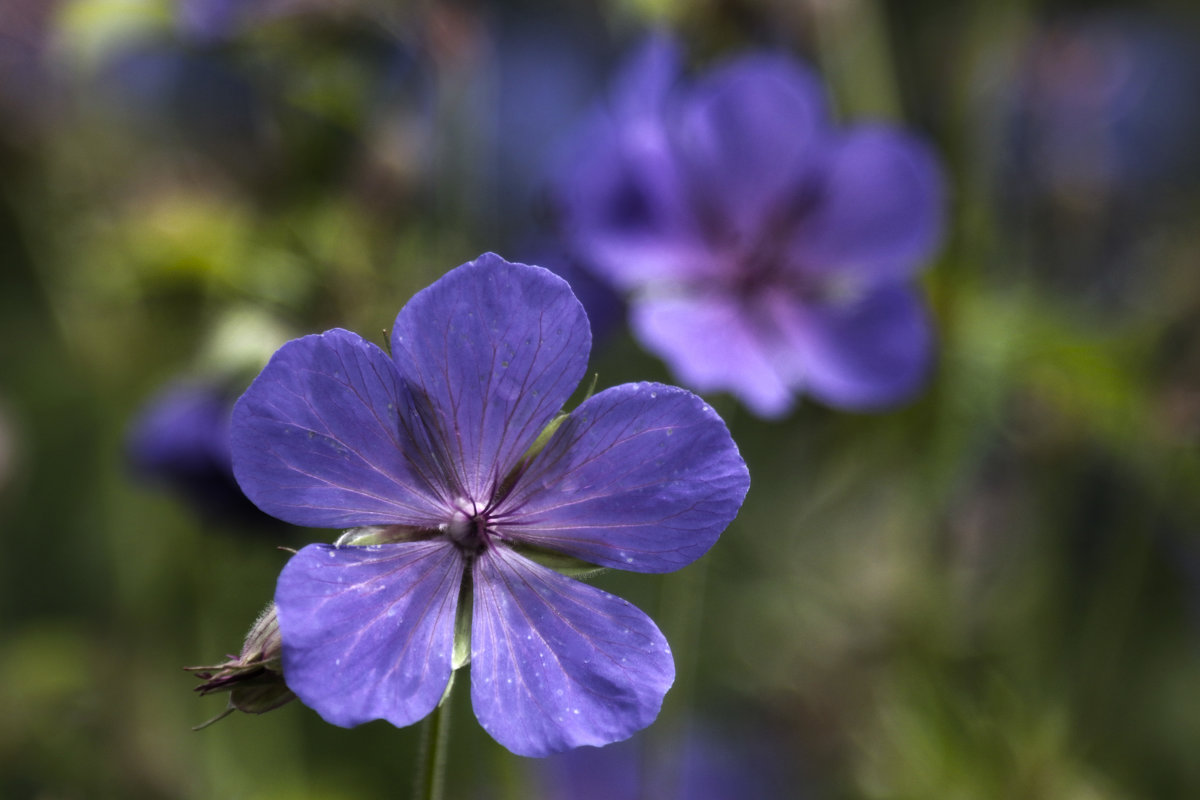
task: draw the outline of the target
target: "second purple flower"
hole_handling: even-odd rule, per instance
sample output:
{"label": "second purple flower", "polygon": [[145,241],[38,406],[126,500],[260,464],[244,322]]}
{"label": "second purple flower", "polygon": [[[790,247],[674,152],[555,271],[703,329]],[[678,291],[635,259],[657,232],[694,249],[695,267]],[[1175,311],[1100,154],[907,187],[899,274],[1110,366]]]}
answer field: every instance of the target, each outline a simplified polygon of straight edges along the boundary
{"label": "second purple flower", "polygon": [[753,54],[734,59],[688,83],[681,80],[678,50],[669,40],[654,39],[627,66],[607,104],[586,122],[558,172],[555,191],[566,237],[577,254],[631,298],[630,322],[641,343],[664,359],[683,383],[702,391],[730,391],[761,417],[787,414],[800,392],[835,407],[859,410],[885,407],[910,398],[926,381],[933,341],[926,309],[909,283],[940,242],[942,181],[937,161],[922,143],[892,127],[871,124],[841,130],[832,123],[820,82],[804,66],[782,55]]}
{"label": "second purple flower", "polygon": [[330,723],[350,727],[376,718],[407,726],[434,710],[464,654],[454,653],[469,627],[472,705],[482,726],[510,751],[533,756],[623,739],[652,722],[675,675],[669,646],[653,622],[631,604],[546,566],[563,560],[643,572],[668,572],[703,555],[737,513],[748,487],[748,471],[722,420],[701,399],[679,388],[647,383],[621,385],[596,394],[565,416],[559,413],[585,372],[591,339],[585,313],[565,282],[552,273],[487,254],[454,270],[417,295],[398,313],[391,335],[391,355],[347,330],[334,330],[290,342],[278,352],[234,408],[233,437],[234,470],[246,494],[265,511],[296,525],[353,529],[336,545],[309,545],[287,562],[275,594],[286,686]]}

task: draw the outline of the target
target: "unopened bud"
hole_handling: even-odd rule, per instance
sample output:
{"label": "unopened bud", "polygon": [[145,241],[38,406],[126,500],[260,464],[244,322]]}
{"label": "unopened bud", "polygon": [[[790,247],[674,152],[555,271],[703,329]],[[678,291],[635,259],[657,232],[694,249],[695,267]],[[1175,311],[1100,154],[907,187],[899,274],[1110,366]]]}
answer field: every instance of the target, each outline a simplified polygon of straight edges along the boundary
{"label": "unopened bud", "polygon": [[284,682],[281,667],[282,642],[273,602],[264,611],[255,622],[246,638],[240,654],[219,665],[186,668],[203,681],[195,690],[202,695],[229,691],[229,700],[226,709],[215,717],[199,725],[195,729],[202,729],[236,711],[259,714],[279,708],[296,697]]}

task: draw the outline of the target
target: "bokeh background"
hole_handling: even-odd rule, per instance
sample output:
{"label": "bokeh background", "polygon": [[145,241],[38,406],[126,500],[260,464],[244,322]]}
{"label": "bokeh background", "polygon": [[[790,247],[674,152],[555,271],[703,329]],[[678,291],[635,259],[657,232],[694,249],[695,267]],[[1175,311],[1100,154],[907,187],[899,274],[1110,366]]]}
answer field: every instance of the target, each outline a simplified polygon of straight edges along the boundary
{"label": "bokeh background", "polygon": [[[670,576],[604,574],[596,582],[647,610],[671,640],[680,672],[659,722],[626,745],[537,762],[510,755],[477,728],[463,692],[454,706],[447,791],[449,798],[661,797],[1182,799],[1200,796],[1200,225],[1200,12],[1189,0],[1131,3],[954,0],[639,0],[467,2],[335,0],[3,0],[0,24],[0,798],[370,798],[408,795],[421,732],[377,723],[342,731],[295,702],[263,716],[237,714],[197,733],[190,727],[222,711],[223,697],[198,698],[183,666],[216,663],[238,650],[291,548],[331,534],[294,529],[257,515],[221,477],[223,411],[283,340],[338,325],[379,341],[405,299],[448,269],[491,249],[513,260],[561,263],[545,198],[549,155],[604,92],[622,60],[651,29],[674,30],[694,68],[763,46],[789,51],[820,70],[841,121],[892,120],[925,137],[943,158],[949,191],[945,243],[921,282],[936,319],[939,364],[925,391],[901,409],[854,415],[805,400],[786,420],[759,421],[726,395],[711,396],[749,462],[753,483],[741,515],[702,561]],[[612,315],[592,354],[601,387],[636,379],[672,379]],[[188,400],[155,409],[164,389]]]}

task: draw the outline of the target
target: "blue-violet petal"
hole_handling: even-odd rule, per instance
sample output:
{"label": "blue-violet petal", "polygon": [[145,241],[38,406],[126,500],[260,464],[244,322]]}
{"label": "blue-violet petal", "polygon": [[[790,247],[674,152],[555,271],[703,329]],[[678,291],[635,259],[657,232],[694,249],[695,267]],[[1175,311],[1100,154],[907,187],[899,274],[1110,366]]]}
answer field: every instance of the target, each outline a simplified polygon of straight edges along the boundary
{"label": "blue-violet petal", "polygon": [[381,718],[399,727],[421,720],[436,707],[449,681],[455,630],[455,619],[464,565],[458,548],[444,540],[357,547],[307,545],[288,562],[278,579],[275,600],[283,644],[283,671],[287,687],[331,724],[348,727]]}
{"label": "blue-violet petal", "polygon": [[708,550],[736,515],[750,483],[747,468],[723,421],[702,399],[684,389],[653,383],[620,384],[595,395],[574,410],[523,475],[501,508],[496,530],[511,540],[568,554],[599,565],[640,572],[667,572],[686,566]]}
{"label": "blue-violet petal", "polygon": [[664,636],[647,616],[626,601],[534,563],[500,546],[484,553],[476,562],[472,638],[471,695],[478,722],[500,743],[518,755],[543,756],[584,745],[599,746],[622,740],[650,724],[659,712],[664,695],[674,681],[674,663]]}
{"label": "blue-violet petal", "polygon": [[585,372],[590,346],[590,329],[583,308],[563,279],[540,267],[514,266],[492,253],[456,268],[413,297],[398,314],[391,337],[393,358],[400,373],[431,406],[433,435],[452,463],[459,496],[476,500],[489,497],[509,469],[531,445],[574,390]]}
{"label": "blue-violet petal", "polygon": [[348,527],[377,524],[429,525],[444,517],[437,504],[438,482],[431,468],[432,451],[417,410],[421,405],[400,379],[393,363],[381,349],[351,332],[337,329],[291,341],[280,349],[235,405],[231,433],[234,472],[242,489],[260,509],[290,523],[318,527]]}

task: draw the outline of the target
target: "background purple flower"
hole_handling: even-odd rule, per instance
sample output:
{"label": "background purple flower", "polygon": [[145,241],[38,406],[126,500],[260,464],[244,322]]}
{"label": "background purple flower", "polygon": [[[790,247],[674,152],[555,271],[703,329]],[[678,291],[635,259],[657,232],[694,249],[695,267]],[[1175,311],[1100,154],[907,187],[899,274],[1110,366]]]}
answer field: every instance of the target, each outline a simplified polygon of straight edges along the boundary
{"label": "background purple flower", "polygon": [[230,445],[230,423],[235,396],[222,381],[189,380],[173,383],[155,394],[138,413],[127,436],[127,457],[136,474],[148,482],[161,484],[180,495],[205,519],[234,519],[255,522],[274,522],[258,511],[242,492],[234,478]]}
{"label": "background purple flower", "polygon": [[807,786],[787,773],[796,769],[795,754],[789,753],[785,760],[781,746],[756,733],[734,737],[707,727],[690,726],[667,742],[649,742],[650,732],[601,750],[588,749],[564,753],[538,763],[538,800],[640,800],[647,797],[662,800],[772,800],[785,797],[797,800],[811,796]]}
{"label": "background purple flower", "polygon": [[575,250],[602,275],[631,295],[631,324],[641,343],[665,359],[683,382],[700,390],[729,390],[761,416],[786,414],[800,391],[831,405],[855,410],[884,407],[911,398],[928,376],[931,352],[930,324],[923,303],[909,284],[940,240],[941,178],[935,158],[922,143],[891,127],[871,124],[841,130],[832,124],[819,81],[800,64],[782,55],[751,54],[720,65],[689,84],[679,82],[679,55],[672,42],[657,38],[637,54],[617,84],[607,107],[592,116],[566,154],[556,188],[564,233]]}
{"label": "background purple flower", "polygon": [[[1013,65],[1002,71],[990,60],[977,76],[979,159],[988,166],[1005,238],[1028,247],[1029,278],[1079,304],[1122,316],[1151,303],[1163,256],[1150,244],[1163,238],[1174,224],[1189,225],[1194,213],[1186,199],[1200,189],[1200,157],[1194,144],[1200,133],[1200,108],[1192,101],[1200,92],[1200,39],[1194,27],[1142,10],[1065,13],[1032,27],[1022,38]],[[1012,275],[1012,259],[1000,259],[996,265]]]}
{"label": "background purple flower", "polygon": [[542,268],[514,265],[490,253],[458,268],[415,296],[398,314],[391,336],[391,356],[347,330],[335,330],[293,341],[279,351],[235,407],[233,441],[235,471],[241,485],[260,508],[291,523],[321,527],[382,526],[369,546],[310,545],[291,559],[279,578],[275,599],[283,642],[283,668],[288,687],[332,724],[351,726],[377,718],[408,726],[437,706],[455,667],[456,626],[471,618],[472,705],[483,728],[514,753],[533,756],[623,739],[652,722],[675,675],[669,647],[653,622],[628,602],[541,565],[531,554],[552,550],[599,566],[662,573],[688,564],[708,549],[737,512],[748,486],[747,470],[721,419],[697,397],[680,389],[654,384],[624,384],[591,396],[557,425],[547,442],[530,452],[584,375],[590,344],[587,316],[565,282]]}

